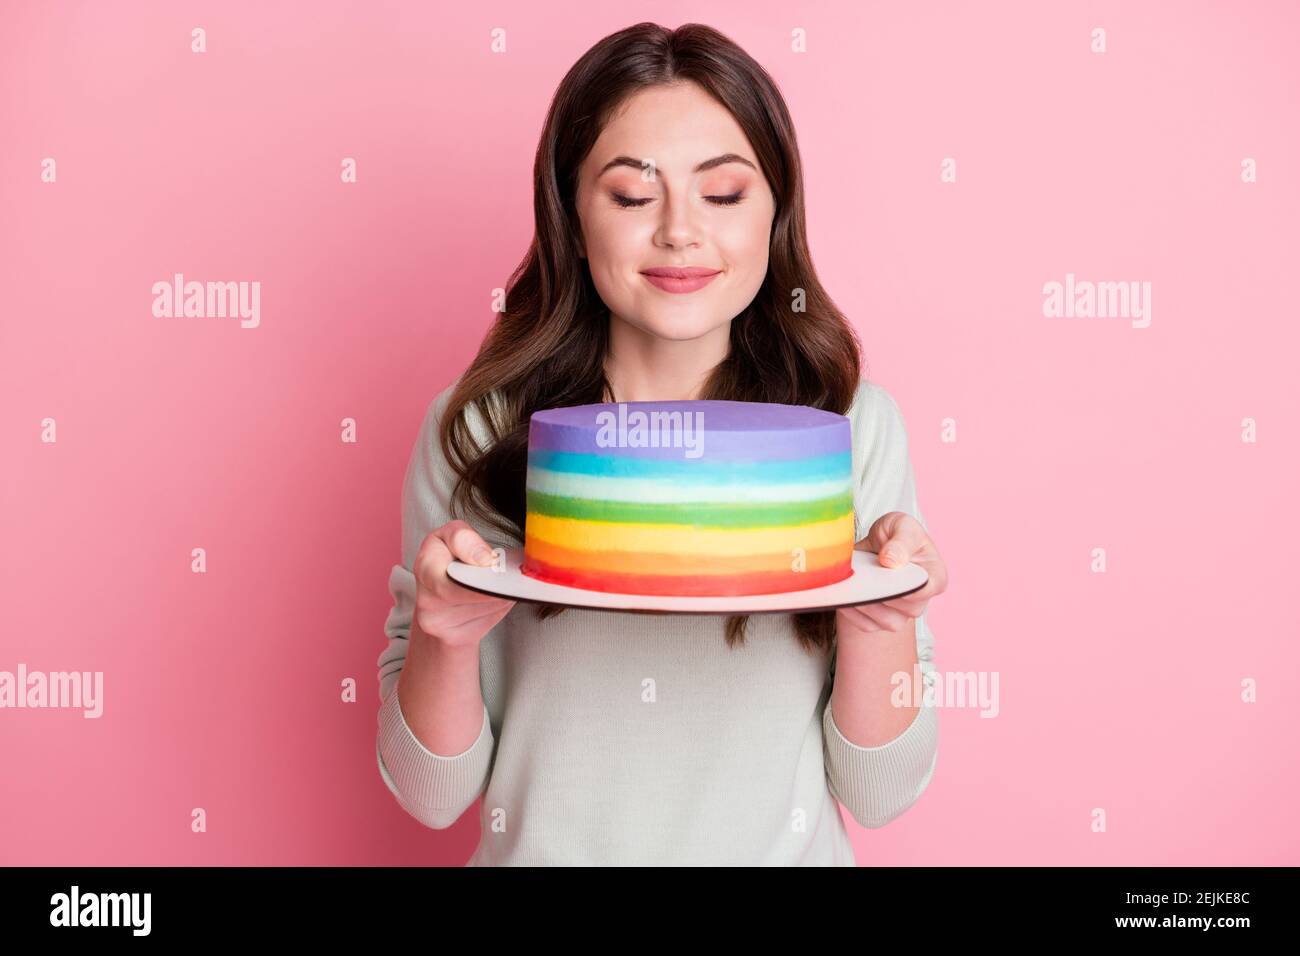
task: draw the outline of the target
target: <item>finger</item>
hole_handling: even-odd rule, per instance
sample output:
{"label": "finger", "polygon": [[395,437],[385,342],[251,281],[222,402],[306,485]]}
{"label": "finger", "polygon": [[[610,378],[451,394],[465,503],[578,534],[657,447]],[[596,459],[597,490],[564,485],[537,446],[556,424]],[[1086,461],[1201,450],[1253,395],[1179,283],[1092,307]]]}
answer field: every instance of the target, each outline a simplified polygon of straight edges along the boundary
{"label": "finger", "polygon": [[918,521],[912,516],[900,511],[886,513],[872,522],[864,539],[856,544],[855,548],[872,552],[880,555],[890,541],[897,541],[912,551],[918,550],[928,536]]}
{"label": "finger", "polygon": [[453,556],[443,537],[437,533],[432,533],[425,540],[414,564],[413,571],[418,583],[440,602],[455,604],[468,603],[481,603],[495,599],[493,595],[485,594],[462,587],[448,576],[447,569]]}
{"label": "finger", "polygon": [[840,609],[845,615],[847,625],[857,630],[865,632],[878,632],[886,629],[872,617],[864,606]]}
{"label": "finger", "polygon": [[873,624],[876,629],[895,631],[902,629],[913,618],[909,615],[895,609],[884,606],[880,603],[855,606],[853,609]]}
{"label": "finger", "polygon": [[896,521],[891,517],[887,516],[884,520],[878,519],[871,525],[866,536],[855,545],[856,549],[863,550],[878,554],[886,542],[892,535]]}
{"label": "finger", "polygon": [[883,567],[900,567],[908,563],[912,556],[923,549],[929,537],[917,521],[912,520],[899,522],[879,553],[879,560]]}
{"label": "finger", "polygon": [[514,606],[514,602],[506,602],[506,606],[496,608],[469,618],[457,624],[448,625],[453,628],[457,627],[472,631],[483,633],[495,626]]}
{"label": "finger", "polygon": [[431,615],[440,627],[455,628],[462,627],[493,615],[502,615],[513,607],[515,602],[495,599],[490,603],[478,602],[450,605],[446,605]]}
{"label": "finger", "polygon": [[466,522],[455,519],[438,529],[438,535],[446,544],[453,557],[464,562],[481,566],[491,564],[495,559],[495,553],[483,538]]}
{"label": "finger", "polygon": [[924,588],[916,594],[880,602],[886,606],[897,610],[912,617],[918,617],[923,613],[928,603],[928,597],[916,597],[924,592]]}
{"label": "finger", "polygon": [[884,602],[887,607],[894,610],[906,620],[914,621],[924,614],[926,608],[913,606],[897,607],[888,602]]}
{"label": "finger", "polygon": [[426,590],[436,593],[440,581],[446,579],[446,569],[451,559],[451,553],[446,544],[437,534],[430,534],[424,540],[413,564],[413,571],[418,583]]}
{"label": "finger", "polygon": [[439,600],[450,607],[465,605],[476,605],[481,611],[483,606],[489,603],[502,600],[500,596],[466,587],[455,581],[445,572],[434,593]]}
{"label": "finger", "polygon": [[946,563],[941,558],[935,561],[926,563],[925,567],[929,577],[927,588],[933,588],[930,597],[947,591],[949,583],[949,576]]}
{"label": "finger", "polygon": [[511,607],[502,607],[467,619],[449,618],[445,612],[440,612],[421,622],[419,627],[427,633],[437,634],[445,638],[460,639],[470,637],[480,639],[510,611]]}

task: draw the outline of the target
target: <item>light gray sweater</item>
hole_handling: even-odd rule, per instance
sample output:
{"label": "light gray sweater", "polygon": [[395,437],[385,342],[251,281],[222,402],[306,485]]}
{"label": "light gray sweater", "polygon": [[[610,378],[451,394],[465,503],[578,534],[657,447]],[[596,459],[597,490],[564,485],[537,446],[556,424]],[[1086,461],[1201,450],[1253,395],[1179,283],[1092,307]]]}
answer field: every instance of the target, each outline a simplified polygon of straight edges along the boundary
{"label": "light gray sweater", "polygon": [[[378,768],[385,783],[408,814],[433,829],[449,828],[480,796],[480,842],[468,865],[856,865],[837,799],[862,827],[882,827],[911,807],[931,780],[937,757],[938,715],[928,702],[905,732],[879,747],[857,747],[838,731],[830,707],[835,651],[804,652],[794,637],[790,615],[751,615],[745,644],[733,652],[723,642],[725,616],[630,613],[572,608],[539,623],[528,604],[518,603],[483,639],[479,655],[484,718],[479,738],[463,753],[445,756],[427,750],[406,723],[395,690],[405,658],[415,599],[414,559],[427,533],[454,517],[467,518],[492,546],[521,547],[448,506],[454,477],[437,444],[437,425],[451,391],[449,386],[429,405],[408,463],[402,493],[402,562],[391,569],[388,586],[395,601],[384,626],[388,644],[379,656]],[[856,541],[887,511],[905,511],[921,521],[903,416],[889,392],[863,379],[848,415],[852,424]],[[918,655],[925,685],[934,684],[933,637],[923,614],[917,621]],[[475,415],[470,424],[481,445],[486,439],[485,424]]]}

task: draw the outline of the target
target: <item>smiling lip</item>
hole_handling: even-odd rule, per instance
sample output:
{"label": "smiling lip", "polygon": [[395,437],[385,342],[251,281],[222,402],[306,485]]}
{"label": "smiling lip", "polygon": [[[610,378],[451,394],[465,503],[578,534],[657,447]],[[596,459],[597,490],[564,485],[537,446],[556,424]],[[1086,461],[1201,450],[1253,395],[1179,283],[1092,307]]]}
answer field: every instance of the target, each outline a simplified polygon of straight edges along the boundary
{"label": "smiling lip", "polygon": [[700,267],[656,267],[641,271],[649,282],[662,290],[673,293],[688,293],[701,289],[721,272],[718,270]]}

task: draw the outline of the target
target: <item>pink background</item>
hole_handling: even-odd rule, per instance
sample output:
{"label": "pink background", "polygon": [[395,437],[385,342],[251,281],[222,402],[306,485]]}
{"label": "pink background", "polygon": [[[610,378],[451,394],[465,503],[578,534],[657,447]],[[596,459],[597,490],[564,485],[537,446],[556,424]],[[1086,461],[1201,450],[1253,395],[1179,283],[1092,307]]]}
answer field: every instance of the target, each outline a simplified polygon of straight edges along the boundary
{"label": "pink background", "polygon": [[[6,3],[0,37],[3,530],[0,669],[104,671],[105,716],[87,721],[77,710],[0,710],[0,861],[10,864],[461,864],[478,841],[477,803],[451,830],[427,830],[400,809],[375,768],[377,673],[390,565],[399,558],[400,477],[426,403],[466,366],[492,316],[489,303],[531,238],[531,161],[549,98],[565,69],[599,37],[649,16],[670,27],[698,19],[727,32],[773,73],[789,101],[805,162],[812,248],[823,282],[863,335],[871,375],[898,399],[908,423],[922,509],[951,570],[951,589],[930,605],[939,671],[998,671],[1001,714],[945,708],[937,773],[920,802],[887,828],[867,832],[848,820],[862,864],[1300,864],[1297,610],[1292,583],[1297,443],[1295,272],[1300,201],[1297,11],[1292,3],[728,3],[596,4],[560,17],[538,3],[167,3]],[[1041,286],[1066,276],[1152,282],[1152,323],[1044,317]],[[152,317],[152,284],[178,271],[190,279],[262,282],[262,321]],[[208,53],[190,53],[192,27],[207,28]],[[207,548],[208,573],[190,573],[192,547]],[[58,420],[58,444],[39,442],[44,417]],[[340,162],[357,158],[359,183],[340,182]],[[490,53],[491,28],[507,29],[507,53]],[[1108,832],[1090,832],[1091,808],[1106,808]],[[1240,702],[1242,678],[1258,681],[1258,703]],[[1107,29],[1107,53],[1089,52],[1094,26]],[[208,832],[191,833],[191,808],[206,808]],[[957,160],[958,182],[940,183],[942,158]],[[358,443],[339,441],[344,417],[358,421]],[[1240,441],[1242,418],[1258,421],[1258,443]],[[1257,159],[1258,183],[1241,182],[1242,158]],[[57,184],[39,181],[44,157],[57,160]],[[808,31],[808,53],[789,50],[796,27]],[[345,677],[358,681],[357,703],[339,700]],[[1096,547],[1107,549],[1108,572],[1089,570]],[[943,419],[956,420],[958,441],[942,442]]]}

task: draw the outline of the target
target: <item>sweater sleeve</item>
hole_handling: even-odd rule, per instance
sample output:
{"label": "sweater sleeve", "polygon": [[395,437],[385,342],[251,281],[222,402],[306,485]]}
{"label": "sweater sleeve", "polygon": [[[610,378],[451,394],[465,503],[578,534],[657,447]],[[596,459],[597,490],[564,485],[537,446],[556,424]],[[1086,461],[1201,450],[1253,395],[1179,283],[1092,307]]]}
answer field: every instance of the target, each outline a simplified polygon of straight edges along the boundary
{"label": "sweater sleeve", "polygon": [[[936,767],[938,743],[938,715],[933,705],[924,701],[912,723],[894,739],[875,747],[861,747],[847,740],[835,723],[829,696],[822,714],[828,789],[862,827],[880,828],[905,812],[925,791]],[[855,485],[855,540],[861,540],[880,516],[891,511],[905,511],[926,526],[918,504],[903,415],[893,397],[881,386],[863,380],[849,415],[852,424]],[[929,689],[936,679],[933,661],[933,636],[927,620],[928,610],[915,620],[918,657],[924,688]],[[836,653],[831,654],[830,674],[834,680]]]}
{"label": "sweater sleeve", "polygon": [[[390,568],[388,586],[393,602],[383,629],[388,643],[377,659],[381,706],[378,711],[377,760],[380,776],[403,809],[426,826],[439,829],[450,827],[483,792],[489,778],[496,742],[485,702],[480,735],[463,753],[439,756],[426,748],[412,731],[403,714],[396,689],[406,656],[416,597],[413,563],[423,541],[431,530],[451,520],[450,496],[454,475],[442,456],[437,436],[438,422],[452,391],[450,387],[439,394],[428,407],[407,465],[402,492],[402,562]],[[496,543],[480,528],[490,545]]]}

